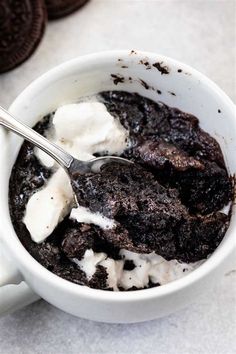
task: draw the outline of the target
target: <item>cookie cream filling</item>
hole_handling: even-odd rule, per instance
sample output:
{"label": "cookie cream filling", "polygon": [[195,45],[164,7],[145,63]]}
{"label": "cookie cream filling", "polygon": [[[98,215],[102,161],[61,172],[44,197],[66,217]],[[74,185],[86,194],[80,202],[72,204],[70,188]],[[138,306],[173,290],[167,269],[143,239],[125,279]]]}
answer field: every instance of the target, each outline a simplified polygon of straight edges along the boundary
{"label": "cookie cream filling", "polygon": [[[104,104],[97,102],[85,102],[76,104],[69,104],[58,108],[53,117],[51,129],[46,133],[49,139],[62,147],[76,158],[86,160],[93,158],[95,153],[121,154],[127,146],[128,132],[107,110]],[[94,224],[104,229],[115,227],[114,220],[109,219],[98,213],[93,213],[88,209],[80,206],[74,207],[73,194],[69,179],[64,170],[56,165],[55,161],[36,147],[35,153],[42,164],[55,170],[48,182],[43,188],[32,195],[27,204],[25,215],[23,220],[34,242],[41,243],[49,236],[64,217],[68,215],[79,223]],[[191,271],[198,266],[199,262],[192,264],[181,263],[175,260],[168,261],[154,253],[148,254],[138,254],[122,249],[120,253],[120,260],[115,260],[108,257],[106,253],[95,253],[92,249],[88,249],[81,260],[74,258],[70,260],[78,265],[90,280],[95,273],[98,265],[105,267],[107,272],[107,287],[118,291],[120,287],[126,290],[134,287],[139,288],[147,287],[150,281],[156,284],[164,284],[179,278]],[[125,270],[125,261],[132,261],[135,267],[131,270]]]}
{"label": "cookie cream filling", "polygon": [[104,216],[100,213],[99,212],[95,213],[93,213],[87,208],[80,206],[77,207],[72,209],[70,214],[70,218],[75,220],[80,223],[93,224],[97,225],[103,229],[110,229],[114,227],[115,227],[115,221]]}

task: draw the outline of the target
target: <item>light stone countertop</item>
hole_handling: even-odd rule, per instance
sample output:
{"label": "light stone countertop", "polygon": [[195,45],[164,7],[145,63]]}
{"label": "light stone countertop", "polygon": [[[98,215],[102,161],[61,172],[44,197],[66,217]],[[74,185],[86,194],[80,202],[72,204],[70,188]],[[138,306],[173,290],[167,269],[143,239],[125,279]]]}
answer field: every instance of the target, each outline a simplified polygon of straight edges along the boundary
{"label": "light stone countertop", "polygon": [[[66,18],[49,24],[39,49],[27,62],[15,70],[0,76],[0,104],[7,107],[20,92],[33,80],[52,67],[76,56],[93,52],[112,49],[138,49],[155,52],[172,57],[193,66],[211,78],[236,102],[236,2],[225,0],[161,0],[93,0],[78,12]],[[0,354],[58,354],[71,353],[82,354],[99,353],[172,354],[234,354],[236,350],[236,264],[232,268],[212,290],[200,298],[196,303],[177,313],[161,319],[139,324],[125,325],[102,324],[76,318],[53,307],[42,300],[14,313],[0,319]]]}

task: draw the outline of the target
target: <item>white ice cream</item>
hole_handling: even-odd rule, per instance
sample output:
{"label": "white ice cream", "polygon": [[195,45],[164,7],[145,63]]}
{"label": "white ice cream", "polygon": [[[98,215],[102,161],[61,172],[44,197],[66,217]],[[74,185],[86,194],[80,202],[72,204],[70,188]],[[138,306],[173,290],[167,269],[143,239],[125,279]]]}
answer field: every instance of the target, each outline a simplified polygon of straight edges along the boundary
{"label": "white ice cream", "polygon": [[55,173],[49,180],[48,184],[42,189],[32,195],[27,204],[26,211],[23,221],[30,233],[33,241],[39,243],[46,239],[53,231],[58,224],[69,212],[71,207],[71,203],[73,199],[72,189],[68,178],[63,169],[58,169]]}
{"label": "white ice cream", "polygon": [[[95,253],[91,249],[86,251],[82,260],[73,259],[73,262],[80,266],[82,270],[86,273],[87,278],[90,280],[95,272],[97,264],[105,267],[108,273],[107,286],[116,291],[120,287],[126,290],[134,287],[141,288],[148,287],[149,281],[163,285],[167,283],[180,278],[192,271],[202,263],[202,261],[189,264],[179,262],[176,260],[167,261],[162,257],[154,253],[148,254],[139,254],[124,250],[120,251],[121,260],[114,260],[110,258],[104,253]],[[123,269],[126,260],[132,260],[135,266],[134,270],[127,270]]]}
{"label": "white ice cream", "polygon": [[[128,132],[124,128],[117,119],[114,118],[107,110],[105,104],[98,102],[81,102],[83,103],[65,105],[57,109],[53,118],[54,138],[55,143],[63,147],[75,157],[84,160],[92,159],[94,153],[101,153],[105,152],[109,154],[121,154],[127,145]],[[54,166],[54,160],[49,157],[49,156],[37,148],[36,153],[45,166]]]}
{"label": "white ice cream", "polygon": [[[47,137],[65,149],[75,157],[82,160],[88,160],[94,157],[94,153],[122,154],[127,145],[128,132],[123,128],[118,120],[109,114],[104,104],[97,102],[85,102],[76,104],[71,104],[60,107],[55,113],[52,124]],[[65,216],[70,214],[70,218],[75,220],[79,223],[95,224],[104,229],[115,227],[114,220],[109,219],[98,213],[93,213],[88,209],[78,205],[77,208],[73,208],[73,194],[69,179],[63,169],[58,167],[54,160],[40,150],[35,149],[35,153],[43,165],[54,168],[55,172],[43,188],[32,195],[28,202],[25,215],[23,220],[31,235],[33,241],[39,243],[44,241],[53,231],[58,224]],[[138,254],[124,250],[119,251],[122,259],[117,261],[110,258],[104,253],[96,253],[88,249],[81,260],[72,259],[85,273],[89,280],[96,271],[96,265],[103,265],[108,272],[107,287],[117,290],[119,286],[126,290],[134,286],[140,288],[147,287],[149,282],[164,284],[179,278],[191,271],[198,266],[200,262],[193,264],[184,264],[175,260],[167,261],[163,258],[155,254]],[[125,260],[132,260],[136,267],[130,271],[124,269]]]}
{"label": "white ice cream", "polygon": [[88,279],[91,279],[96,270],[96,266],[106,259],[106,254],[104,253],[94,253],[93,250],[89,249],[88,251],[87,249],[82,260],[79,260],[75,258],[73,258],[73,262],[75,262],[85,273]]}

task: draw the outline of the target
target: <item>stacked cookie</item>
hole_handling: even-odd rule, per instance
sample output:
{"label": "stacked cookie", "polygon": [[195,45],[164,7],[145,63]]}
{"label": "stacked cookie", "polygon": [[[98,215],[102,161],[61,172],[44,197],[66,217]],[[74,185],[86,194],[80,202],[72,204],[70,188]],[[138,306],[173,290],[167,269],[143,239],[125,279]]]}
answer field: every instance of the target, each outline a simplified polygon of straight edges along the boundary
{"label": "stacked cookie", "polygon": [[15,68],[26,60],[35,51],[43,36],[47,21],[47,19],[57,19],[70,14],[85,4],[89,0],[0,0],[0,73],[3,73]]}

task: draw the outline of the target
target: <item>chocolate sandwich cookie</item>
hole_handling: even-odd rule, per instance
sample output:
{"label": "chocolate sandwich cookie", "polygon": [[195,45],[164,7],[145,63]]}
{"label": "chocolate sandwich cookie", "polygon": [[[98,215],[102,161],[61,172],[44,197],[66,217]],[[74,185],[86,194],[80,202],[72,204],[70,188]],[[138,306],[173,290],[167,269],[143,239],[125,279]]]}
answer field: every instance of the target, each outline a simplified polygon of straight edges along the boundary
{"label": "chocolate sandwich cookie", "polygon": [[1,0],[0,5],[0,73],[8,71],[16,67],[23,62],[35,51],[43,35],[47,18],[44,1],[38,0],[23,0],[19,1],[15,0]]}
{"label": "chocolate sandwich cookie", "polygon": [[90,0],[45,0],[46,6],[47,6],[48,16],[49,19],[57,19],[68,15],[77,10]]}

